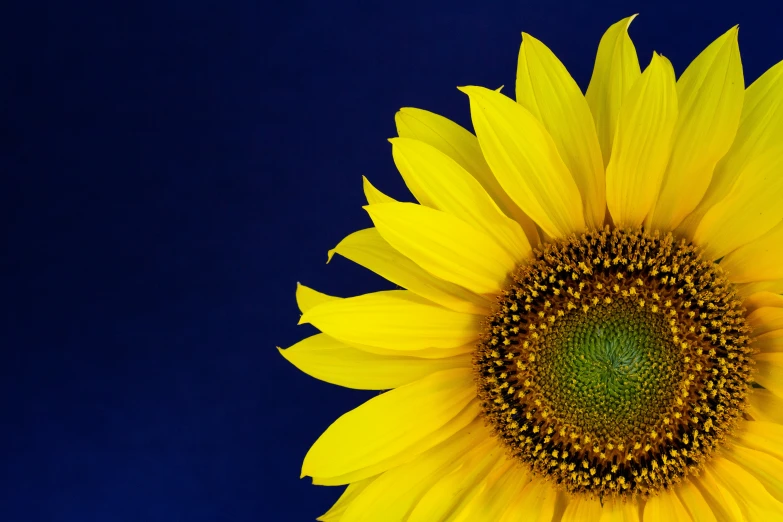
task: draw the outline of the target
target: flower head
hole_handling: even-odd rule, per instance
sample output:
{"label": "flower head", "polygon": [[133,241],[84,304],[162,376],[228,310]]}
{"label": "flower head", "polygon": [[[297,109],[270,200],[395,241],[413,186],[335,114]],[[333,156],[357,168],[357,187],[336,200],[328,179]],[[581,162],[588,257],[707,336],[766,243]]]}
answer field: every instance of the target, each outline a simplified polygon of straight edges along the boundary
{"label": "flower head", "polygon": [[610,27],[601,40],[590,85],[584,95],[562,64],[543,43],[524,33],[519,57],[515,99],[483,87],[461,87],[469,100],[475,135],[443,117],[418,109],[401,109],[396,118],[399,136],[391,140],[394,162],[418,203],[397,202],[365,181],[366,207],[375,227],[350,234],[331,251],[370,269],[402,288],[341,299],[300,286],[296,292],[303,318],[322,332],[280,352],[300,369],[320,379],[351,388],[389,390],[336,420],[307,453],[301,473],[321,485],[349,485],[341,499],[320,521],[380,521],[775,520],[783,514],[783,240],[783,61],[745,89],[735,26],[713,42],[676,79],[671,62],[656,53],[642,72],[627,30],[633,16]]}

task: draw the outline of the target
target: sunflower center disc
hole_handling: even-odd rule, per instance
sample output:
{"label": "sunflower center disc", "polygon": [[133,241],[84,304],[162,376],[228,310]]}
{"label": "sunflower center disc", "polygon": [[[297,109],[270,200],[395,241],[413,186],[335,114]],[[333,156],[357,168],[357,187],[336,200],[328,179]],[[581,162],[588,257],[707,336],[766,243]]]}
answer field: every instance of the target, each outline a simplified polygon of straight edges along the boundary
{"label": "sunflower center disc", "polygon": [[573,311],[554,323],[543,341],[538,365],[539,385],[542,396],[559,412],[562,419],[585,430],[607,437],[616,436],[627,437],[641,426],[652,428],[652,412],[664,414],[664,406],[673,400],[682,363],[667,327],[661,316],[640,310],[624,308],[617,303],[606,306],[600,306],[584,312]]}
{"label": "sunflower center disc", "polygon": [[571,493],[586,493],[594,497],[648,495],[678,483],[685,475],[696,472],[741,417],[750,380],[751,364],[747,327],[741,301],[717,264],[702,260],[693,246],[685,242],[676,243],[671,236],[650,236],[642,231],[604,230],[547,244],[528,262],[517,269],[490,319],[473,361],[484,413],[494,431],[517,459]]}

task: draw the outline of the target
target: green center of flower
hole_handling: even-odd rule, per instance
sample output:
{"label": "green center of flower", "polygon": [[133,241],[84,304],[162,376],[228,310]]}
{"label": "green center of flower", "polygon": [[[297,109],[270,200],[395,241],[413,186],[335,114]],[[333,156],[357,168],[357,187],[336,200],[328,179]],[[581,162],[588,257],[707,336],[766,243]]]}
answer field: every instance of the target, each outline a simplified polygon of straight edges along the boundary
{"label": "green center of flower", "polygon": [[752,360],[744,309],[735,291],[717,264],[701,259],[699,252],[684,240],[676,244],[672,236],[652,236],[640,230],[605,229],[544,245],[528,262],[519,267],[486,324],[486,332],[474,355],[474,367],[485,417],[502,443],[536,475],[541,475],[572,494],[582,493],[593,497],[650,495],[678,483],[686,475],[696,473],[741,418],[751,377]]}
{"label": "green center of flower", "polygon": [[627,436],[642,426],[646,428],[663,412],[661,406],[669,403],[673,398],[682,364],[666,324],[659,315],[613,304],[590,309],[587,313],[574,311],[556,322],[543,341],[538,363],[539,383],[541,393],[558,412],[563,420],[602,436]]}

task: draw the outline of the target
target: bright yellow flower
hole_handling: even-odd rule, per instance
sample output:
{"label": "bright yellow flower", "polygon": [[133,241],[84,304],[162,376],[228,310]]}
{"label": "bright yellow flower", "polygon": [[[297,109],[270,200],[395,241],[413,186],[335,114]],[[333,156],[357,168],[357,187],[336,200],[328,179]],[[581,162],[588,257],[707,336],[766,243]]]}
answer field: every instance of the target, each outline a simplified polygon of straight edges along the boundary
{"label": "bright yellow flower", "polygon": [[397,202],[365,182],[367,209],[375,227],[350,234],[328,254],[344,256],[404,288],[341,299],[300,286],[296,292],[302,319],[323,331],[281,352],[287,360],[314,377],[350,388],[388,390],[336,420],[308,451],[301,474],[322,485],[349,485],[337,504],[320,521],[498,521],[783,520],[783,224],[783,61],[745,89],[735,26],[706,48],[676,81],[670,61],[656,53],[642,72],[628,30],[632,17],[611,26],[600,42],[591,82],[584,96],[563,65],[544,44],[524,33],[518,66],[515,101],[495,90],[465,86],[476,136],[437,114],[405,108],[396,115],[399,137],[392,139],[394,161],[418,204]]}

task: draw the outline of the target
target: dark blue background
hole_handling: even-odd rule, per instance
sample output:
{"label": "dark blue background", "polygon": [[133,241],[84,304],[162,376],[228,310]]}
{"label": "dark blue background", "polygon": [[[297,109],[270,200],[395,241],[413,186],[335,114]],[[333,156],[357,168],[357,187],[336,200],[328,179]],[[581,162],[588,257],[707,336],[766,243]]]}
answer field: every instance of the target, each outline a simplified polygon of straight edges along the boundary
{"label": "dark blue background", "polygon": [[469,123],[466,98],[454,88],[465,83],[513,89],[520,31],[526,30],[549,44],[585,88],[601,33],[614,21],[640,10],[631,31],[644,66],[654,48],[672,59],[678,73],[710,41],[738,22],[747,81],[783,57],[779,7],[740,2],[735,5],[621,2],[594,7],[593,2],[546,3],[538,2],[211,2],[181,1],[27,3],[3,14],[0,140],[2,247],[0,339],[0,520],[10,522],[307,521],[324,512],[340,489],[315,487],[299,477],[301,458],[329,422],[372,394],[337,388],[302,375],[279,356],[274,346],[289,346],[311,332],[298,322],[294,293],[297,280],[332,294],[353,295],[389,285],[341,258],[326,266],[326,252],[345,235],[370,223],[362,208],[361,174],[392,195],[405,197],[385,140],[394,134],[393,113],[401,106],[423,107]]}

